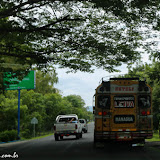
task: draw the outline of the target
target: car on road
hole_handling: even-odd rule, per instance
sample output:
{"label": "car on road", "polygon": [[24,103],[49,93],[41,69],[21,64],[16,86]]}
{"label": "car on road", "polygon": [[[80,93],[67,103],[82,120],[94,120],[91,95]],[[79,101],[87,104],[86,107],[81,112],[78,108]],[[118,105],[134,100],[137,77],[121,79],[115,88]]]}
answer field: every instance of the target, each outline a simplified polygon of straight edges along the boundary
{"label": "car on road", "polygon": [[82,138],[82,124],[79,122],[78,117],[76,114],[70,114],[68,115],[58,115],[56,119],[56,123],[54,125],[54,132],[55,140],[58,141],[60,137],[61,141],[62,140],[64,136],[76,135],[76,139]]}
{"label": "car on road", "polygon": [[88,128],[87,121],[84,119],[79,119],[79,121],[82,125],[82,129],[84,133],[87,133],[88,132]]}

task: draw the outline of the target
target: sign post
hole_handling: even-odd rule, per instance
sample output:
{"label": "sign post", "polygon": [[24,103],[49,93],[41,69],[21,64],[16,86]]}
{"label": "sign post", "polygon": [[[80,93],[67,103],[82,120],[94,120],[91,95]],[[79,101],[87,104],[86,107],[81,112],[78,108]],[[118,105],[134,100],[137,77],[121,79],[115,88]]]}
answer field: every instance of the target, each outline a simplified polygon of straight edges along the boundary
{"label": "sign post", "polygon": [[21,80],[20,80],[12,75],[14,75],[14,73],[8,72],[3,73],[3,85],[6,86],[5,90],[18,90],[18,128],[17,126],[18,139],[20,139],[20,90],[23,89],[35,89],[36,80],[35,76],[35,72],[36,71],[33,70],[29,71],[27,75]]}
{"label": "sign post", "polygon": [[18,89],[18,139],[20,139],[20,89]]}
{"label": "sign post", "polygon": [[35,124],[38,124],[38,121],[36,117],[35,117],[31,120],[31,124],[33,124],[33,128],[34,138],[35,136]]}

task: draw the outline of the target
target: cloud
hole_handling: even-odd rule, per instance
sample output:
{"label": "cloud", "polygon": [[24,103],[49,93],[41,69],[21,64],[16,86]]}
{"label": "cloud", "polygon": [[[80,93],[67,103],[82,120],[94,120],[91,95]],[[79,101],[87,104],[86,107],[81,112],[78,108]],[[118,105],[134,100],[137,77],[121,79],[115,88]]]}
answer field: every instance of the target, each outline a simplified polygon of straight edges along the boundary
{"label": "cloud", "polygon": [[105,77],[104,80],[108,80],[110,76],[115,76],[118,74],[124,74],[128,72],[126,65],[122,65],[122,66],[117,69],[119,69],[122,71],[119,73],[109,73],[101,69],[96,69],[94,73],[86,73],[82,72],[72,73],[66,73],[67,69],[56,69],[57,73],[58,73],[59,83],[54,86],[60,90],[61,90],[63,96],[66,96],[71,94],[80,95],[85,102],[86,106],[92,106],[93,104],[93,95],[95,94],[95,90],[98,85],[99,85],[102,78],[103,77]]}

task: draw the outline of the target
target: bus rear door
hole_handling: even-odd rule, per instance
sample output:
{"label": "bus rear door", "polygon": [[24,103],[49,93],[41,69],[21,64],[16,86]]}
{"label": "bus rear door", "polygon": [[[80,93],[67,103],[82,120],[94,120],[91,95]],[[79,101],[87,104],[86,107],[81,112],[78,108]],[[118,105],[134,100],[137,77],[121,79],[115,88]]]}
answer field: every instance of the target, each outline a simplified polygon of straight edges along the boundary
{"label": "bus rear door", "polygon": [[135,103],[136,101],[136,96],[132,94],[128,95],[129,94],[121,94],[117,95],[112,95],[111,100],[112,98],[112,105],[111,103],[112,109],[112,120],[111,124],[112,128],[112,132],[115,132],[117,141],[118,140],[131,140],[132,138],[131,133],[132,131],[136,131],[136,115],[137,111]]}

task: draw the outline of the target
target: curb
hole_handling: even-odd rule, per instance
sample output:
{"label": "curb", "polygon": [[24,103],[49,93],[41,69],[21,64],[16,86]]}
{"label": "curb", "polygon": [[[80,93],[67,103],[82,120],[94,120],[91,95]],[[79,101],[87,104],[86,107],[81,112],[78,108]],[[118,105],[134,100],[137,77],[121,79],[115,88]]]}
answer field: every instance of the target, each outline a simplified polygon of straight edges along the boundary
{"label": "curb", "polygon": [[0,144],[3,144],[15,142],[24,141],[22,140],[14,140],[14,141],[2,142],[0,142]]}

